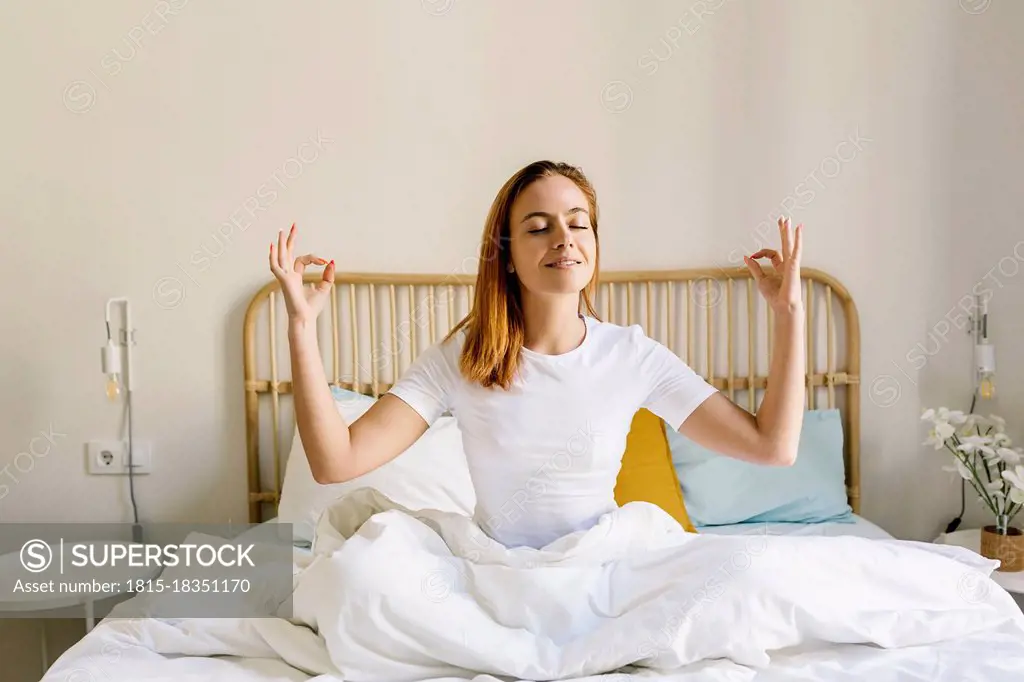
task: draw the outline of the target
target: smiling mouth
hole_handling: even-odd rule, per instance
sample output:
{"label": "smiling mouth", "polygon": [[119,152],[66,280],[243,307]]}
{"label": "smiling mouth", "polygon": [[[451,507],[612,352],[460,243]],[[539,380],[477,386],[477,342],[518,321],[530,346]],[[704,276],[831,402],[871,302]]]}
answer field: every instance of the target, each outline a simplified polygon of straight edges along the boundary
{"label": "smiling mouth", "polygon": [[581,261],[569,259],[564,259],[551,263],[547,264],[544,266],[548,268],[559,269],[566,269],[574,267],[582,264]]}

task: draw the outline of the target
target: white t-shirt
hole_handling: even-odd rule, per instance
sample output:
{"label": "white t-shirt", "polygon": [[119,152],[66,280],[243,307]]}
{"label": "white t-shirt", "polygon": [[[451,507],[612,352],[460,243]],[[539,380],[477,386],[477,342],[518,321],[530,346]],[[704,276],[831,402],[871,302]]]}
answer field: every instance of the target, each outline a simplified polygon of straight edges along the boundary
{"label": "white t-shirt", "polygon": [[464,448],[477,499],[476,521],[487,534],[507,547],[526,546],[540,548],[569,533],[591,527],[604,514],[616,508],[614,490],[632,418],[644,406],[675,429],[716,390],[667,348],[646,335],[639,325],[624,327],[584,316],[587,331],[581,346],[561,355],[546,355],[522,348],[518,375],[509,391],[472,384],[461,375],[458,364],[465,333],[427,348],[389,391],[410,405],[430,424],[448,410],[454,415],[463,435]]}

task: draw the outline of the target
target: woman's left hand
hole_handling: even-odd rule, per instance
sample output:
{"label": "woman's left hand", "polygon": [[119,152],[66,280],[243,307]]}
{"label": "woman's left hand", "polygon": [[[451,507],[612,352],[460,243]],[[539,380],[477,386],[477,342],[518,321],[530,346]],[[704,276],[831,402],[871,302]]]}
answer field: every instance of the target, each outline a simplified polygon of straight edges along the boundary
{"label": "woman's left hand", "polygon": [[[762,295],[773,310],[777,313],[784,313],[798,311],[802,308],[800,269],[800,259],[802,248],[802,225],[799,225],[791,232],[789,219],[780,218],[778,222],[781,238],[782,254],[773,249],[763,249],[749,256],[744,256],[744,262],[752,274]],[[775,270],[767,275],[756,260],[760,258],[769,258]]]}

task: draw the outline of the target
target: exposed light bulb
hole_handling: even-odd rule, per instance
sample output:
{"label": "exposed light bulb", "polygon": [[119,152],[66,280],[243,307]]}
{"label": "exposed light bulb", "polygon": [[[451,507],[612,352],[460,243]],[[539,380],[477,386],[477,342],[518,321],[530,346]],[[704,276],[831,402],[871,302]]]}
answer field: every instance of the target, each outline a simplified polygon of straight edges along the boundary
{"label": "exposed light bulb", "polygon": [[109,375],[106,384],[106,394],[109,400],[113,401],[117,399],[121,392],[121,387],[118,374],[114,373]]}
{"label": "exposed light bulb", "polygon": [[982,398],[987,399],[991,399],[995,394],[995,389],[994,380],[991,374],[985,373],[982,377],[979,386],[979,392]]}
{"label": "exposed light bulb", "polygon": [[120,379],[122,367],[121,363],[120,350],[109,337],[106,344],[102,349],[102,370],[107,378],[105,386],[105,392],[108,400],[115,401],[121,393],[121,383]]}

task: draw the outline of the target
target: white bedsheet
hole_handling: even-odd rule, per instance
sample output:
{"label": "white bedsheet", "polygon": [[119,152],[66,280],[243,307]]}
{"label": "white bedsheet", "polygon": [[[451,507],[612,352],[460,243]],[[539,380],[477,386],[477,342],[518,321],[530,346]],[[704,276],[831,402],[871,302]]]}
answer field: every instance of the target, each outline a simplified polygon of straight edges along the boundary
{"label": "white bedsheet", "polygon": [[[987,575],[994,563],[958,548],[885,540],[873,542],[847,535],[824,537],[689,535],[672,531],[673,521],[651,505],[626,505],[592,530],[567,538],[544,551],[507,550],[472,538],[468,520],[427,513],[418,518],[399,509],[373,514],[390,506],[378,497],[349,496],[323,517],[312,553],[296,550],[299,565],[294,619],[108,620],[59,658],[43,682],[125,682],[139,680],[215,680],[219,682],[280,680],[463,679],[498,681],[496,677],[466,671],[487,670],[523,680],[562,677],[624,681],[627,677],[684,680],[959,682],[968,679],[1001,682],[1019,681],[1024,667],[1024,616]],[[606,669],[631,662],[659,666],[653,670],[626,666],[611,674],[587,677],[588,666]],[[713,588],[709,580],[725,570],[734,572],[725,584]],[[130,601],[114,613],[131,614]]]}

